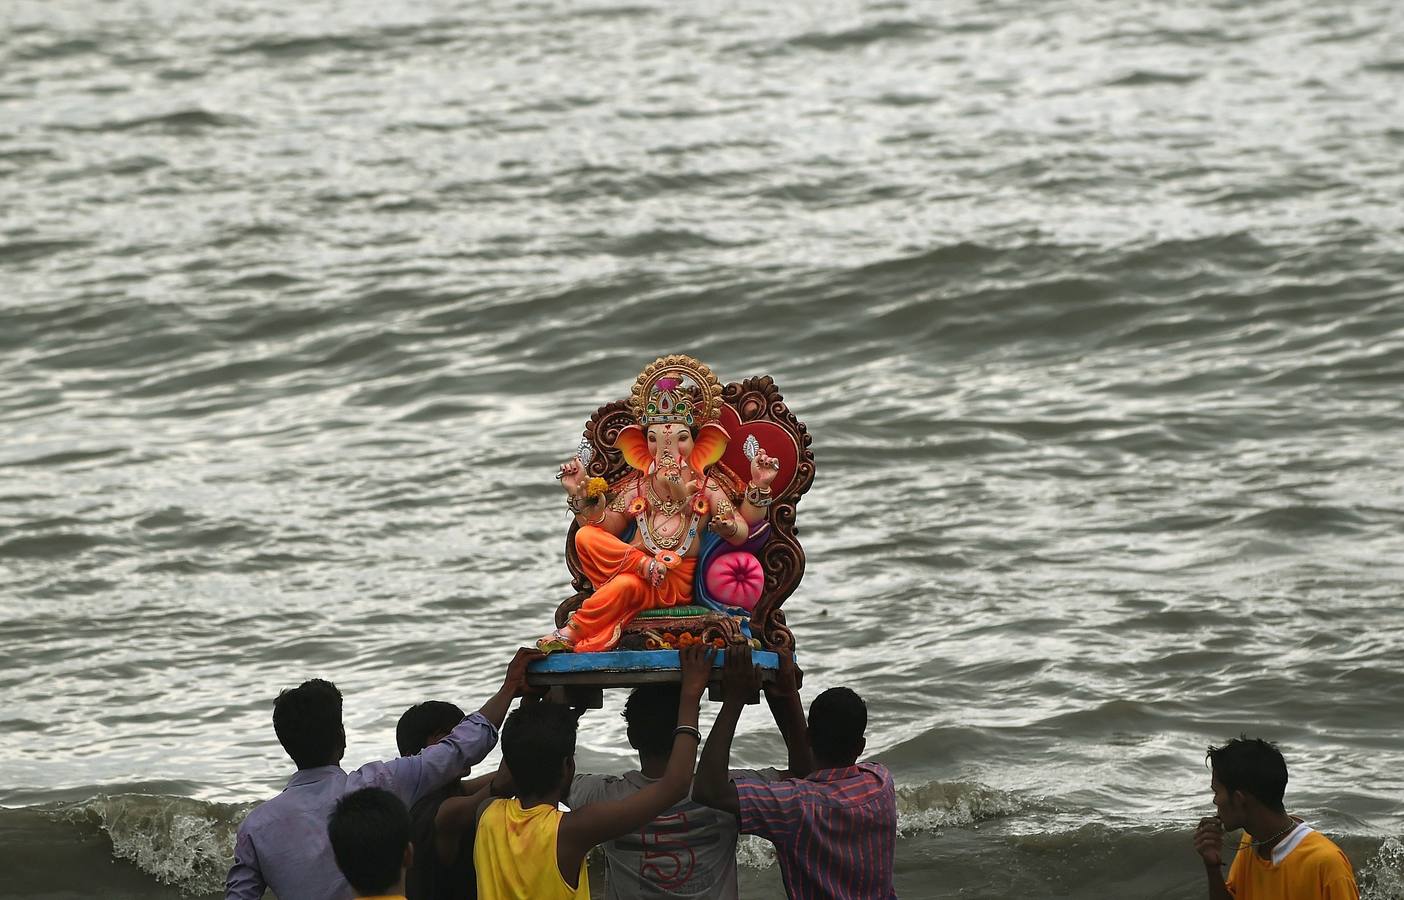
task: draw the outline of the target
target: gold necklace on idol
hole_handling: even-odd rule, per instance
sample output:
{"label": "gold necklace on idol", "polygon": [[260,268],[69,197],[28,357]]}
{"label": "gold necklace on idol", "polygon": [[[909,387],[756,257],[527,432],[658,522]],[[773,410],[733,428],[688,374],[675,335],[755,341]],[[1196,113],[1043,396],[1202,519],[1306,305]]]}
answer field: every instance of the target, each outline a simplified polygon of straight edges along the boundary
{"label": "gold necklace on idol", "polygon": [[666,499],[660,498],[654,490],[651,477],[645,481],[645,489],[650,507],[665,515],[676,516],[682,512],[686,504],[686,500]]}
{"label": "gold necklace on idol", "polygon": [[[664,535],[655,532],[648,509],[642,509],[636,516],[636,521],[639,526],[641,542],[649,552],[656,554],[662,551],[676,551],[679,556],[685,556],[698,533],[698,515],[694,512],[685,520],[686,526],[680,528],[676,534]],[[644,486],[648,501],[647,506],[669,517],[679,516],[690,508],[687,500],[664,500],[658,497],[652,489],[651,479],[646,481]]]}

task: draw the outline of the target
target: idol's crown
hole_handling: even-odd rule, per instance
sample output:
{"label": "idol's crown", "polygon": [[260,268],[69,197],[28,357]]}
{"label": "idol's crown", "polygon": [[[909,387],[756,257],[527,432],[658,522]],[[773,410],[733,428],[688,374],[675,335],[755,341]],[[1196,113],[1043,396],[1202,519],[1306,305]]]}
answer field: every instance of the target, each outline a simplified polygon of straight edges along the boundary
{"label": "idol's crown", "polygon": [[[716,421],[720,412],[722,388],[714,373],[704,364],[692,357],[681,355],[659,357],[637,377],[629,402],[639,423],[644,429],[653,424],[680,424],[696,428]],[[689,380],[693,386],[684,385]]]}
{"label": "idol's crown", "polygon": [[681,382],[675,378],[660,378],[653,386],[649,393],[643,413],[640,417],[640,424],[645,428],[653,424],[677,423],[692,427],[696,425],[692,400],[681,388]]}

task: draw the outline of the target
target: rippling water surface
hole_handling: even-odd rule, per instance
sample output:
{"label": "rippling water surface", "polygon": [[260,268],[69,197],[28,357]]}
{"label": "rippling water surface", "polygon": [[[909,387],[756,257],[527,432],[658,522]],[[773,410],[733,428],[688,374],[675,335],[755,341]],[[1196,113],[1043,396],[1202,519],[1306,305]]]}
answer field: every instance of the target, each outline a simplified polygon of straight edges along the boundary
{"label": "rippling water surface", "polygon": [[[0,841],[10,895],[144,897],[218,891],[238,818],[289,774],[268,722],[275,692],[317,674],[346,692],[350,762],[391,754],[398,711],[431,696],[473,705],[493,688],[511,647],[542,633],[566,587],[560,490],[550,476],[596,405],[622,396],[641,367],[662,352],[692,352],[729,380],[770,373],[812,433],[819,474],[799,513],[810,569],[787,609],[814,689],[848,683],[870,699],[870,749],[896,772],[903,796],[897,884],[903,897],[1200,897],[1202,879],[1188,831],[1209,808],[1204,746],[1245,730],[1281,741],[1291,766],[1290,807],[1342,841],[1371,900],[1404,897],[1404,661],[1401,405],[1404,371],[1404,20],[1395,4],[992,2],[639,3],[14,2],[0,12],[0,750]],[[629,764],[612,699],[582,729],[581,767],[609,771]],[[762,712],[750,712],[736,750],[742,763],[771,763],[781,751]],[[779,876],[760,843],[743,846],[745,895],[774,896]]]}

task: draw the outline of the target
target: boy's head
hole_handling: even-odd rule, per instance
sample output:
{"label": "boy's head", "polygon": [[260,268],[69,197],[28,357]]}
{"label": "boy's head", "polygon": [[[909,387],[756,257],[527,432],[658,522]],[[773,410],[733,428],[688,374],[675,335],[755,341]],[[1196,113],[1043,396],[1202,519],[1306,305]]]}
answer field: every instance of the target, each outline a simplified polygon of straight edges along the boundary
{"label": "boy's head", "polygon": [[273,716],[275,732],[282,746],[300,769],[337,764],[345,751],[345,735],[342,723],[342,696],[333,684],[321,679],[311,679],[292,689],[282,691],[275,701]]}
{"label": "boy's head", "polygon": [[864,750],[867,713],[865,702],[851,688],[837,687],[824,691],[815,698],[810,707],[808,719],[808,734],[816,765],[822,768],[834,768],[852,766]]}
{"label": "boy's head", "polygon": [[414,705],[404,712],[397,723],[396,734],[397,746],[401,756],[412,756],[445,737],[463,720],[464,714],[458,706],[444,701],[431,700]]}
{"label": "boy's head", "polygon": [[368,897],[403,892],[402,881],[405,871],[412,863],[409,813],[401,800],[393,794],[380,788],[365,788],[344,796],[336,805],[328,821],[327,829],[336,862],[357,896]]}
{"label": "boy's head", "polygon": [[1225,828],[1230,830],[1244,826],[1257,805],[1269,812],[1280,813],[1286,811],[1283,802],[1288,775],[1284,758],[1275,745],[1261,739],[1250,739],[1244,737],[1229,740],[1221,747],[1209,746],[1206,759],[1211,769],[1211,786],[1217,813]]}
{"label": "boy's head", "polygon": [[519,707],[506,718],[501,737],[502,761],[508,767],[519,797],[536,798],[565,788],[574,776],[574,758],[578,720],[570,708],[557,704],[538,702]]}
{"label": "boy's head", "polygon": [[642,757],[667,757],[671,752],[677,720],[680,695],[680,684],[659,683],[644,685],[634,689],[626,702],[623,715],[627,723],[627,737],[629,744],[639,752]]}

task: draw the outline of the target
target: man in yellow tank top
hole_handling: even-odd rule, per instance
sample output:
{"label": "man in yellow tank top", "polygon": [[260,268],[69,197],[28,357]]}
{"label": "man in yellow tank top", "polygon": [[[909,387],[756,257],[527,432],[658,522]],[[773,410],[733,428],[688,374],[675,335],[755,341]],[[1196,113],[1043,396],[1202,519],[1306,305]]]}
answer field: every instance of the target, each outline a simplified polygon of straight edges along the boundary
{"label": "man in yellow tank top", "polygon": [[[695,644],[679,652],[682,682],[672,749],[662,778],[629,796],[595,804],[579,811],[563,813],[558,808],[575,775],[576,715],[566,707],[543,703],[525,704],[510,714],[502,732],[503,767],[510,773],[517,797],[491,800],[482,806],[477,824],[474,855],[480,900],[588,900],[590,894],[584,858],[594,846],[637,830],[688,795],[700,740],[697,722],[701,695],[710,677],[715,651]],[[441,809],[436,825],[441,834],[470,829],[472,812],[449,800]]]}
{"label": "man in yellow tank top", "polygon": [[[1217,816],[1202,819],[1194,837],[1194,845],[1205,865],[1210,900],[1358,900],[1359,894],[1349,860],[1337,845],[1296,817],[1286,814],[1283,799],[1288,776],[1284,759],[1276,747],[1266,741],[1244,737],[1209,749],[1207,758],[1212,771],[1211,784]],[[1244,832],[1226,880],[1222,875],[1224,831],[1242,828]]]}

